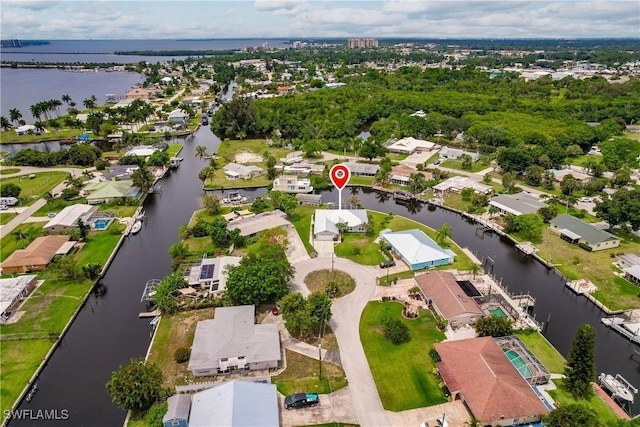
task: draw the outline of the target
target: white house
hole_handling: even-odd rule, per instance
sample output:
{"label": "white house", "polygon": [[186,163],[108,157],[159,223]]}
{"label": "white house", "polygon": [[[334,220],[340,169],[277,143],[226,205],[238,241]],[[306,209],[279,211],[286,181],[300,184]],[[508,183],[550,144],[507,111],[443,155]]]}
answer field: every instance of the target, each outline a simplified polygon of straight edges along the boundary
{"label": "white house", "polygon": [[406,137],[394,142],[387,147],[390,152],[405,154],[411,154],[419,150],[431,150],[435,145],[435,143],[424,140],[420,140],[412,137]]}
{"label": "white house", "polygon": [[319,209],[315,211],[314,222],[314,239],[325,241],[332,240],[336,240],[340,233],[337,224],[346,224],[346,228],[345,232],[365,232],[367,228],[368,220],[366,209],[335,210],[323,209]]}
{"label": "white house", "polygon": [[450,264],[454,262],[455,253],[448,249],[443,249],[423,232],[417,229],[405,230],[392,233],[389,229],[381,231],[380,238],[389,243],[393,252],[399,256],[412,270],[418,270],[437,266]]}
{"label": "white house", "polygon": [[97,207],[83,204],[77,204],[66,207],[48,222],[43,228],[50,233],[58,233],[67,230],[78,229],[78,220],[82,219],[86,224],[86,219],[95,211],[97,210]]}
{"label": "white house", "polygon": [[225,177],[230,180],[245,179],[250,179],[261,175],[265,173],[265,171],[257,166],[249,165],[245,165],[234,163],[230,163],[223,167],[224,171]]}
{"label": "white house", "polygon": [[479,158],[479,154],[475,152],[466,151],[462,149],[452,148],[448,147],[444,147],[440,150],[439,157],[443,158],[455,160],[459,159],[461,156],[465,154],[470,156],[473,162],[476,162]]}
{"label": "white house", "polygon": [[227,277],[227,266],[238,266],[242,257],[226,256],[212,258],[204,258],[198,261],[188,268],[184,270],[183,275],[189,286],[196,286],[202,288],[207,288],[212,296],[217,296],[225,290]]}
{"label": "white house", "polygon": [[468,177],[458,176],[454,176],[434,186],[433,189],[436,194],[443,194],[449,192],[458,193],[464,189],[469,188],[473,189],[475,193],[488,195],[494,190],[491,186],[477,182]]}
{"label": "white house", "polygon": [[281,358],[280,338],[277,325],[273,323],[265,324],[255,324],[255,305],[246,305],[244,306],[224,307],[216,308],[214,319],[200,321],[197,325],[188,367],[194,376],[206,376],[268,369],[277,367]]}
{"label": "white house", "polygon": [[297,176],[293,175],[282,175],[274,180],[273,185],[273,190],[280,191],[288,193],[308,193],[314,190],[309,179],[298,178]]}
{"label": "white house", "polygon": [[177,109],[173,111],[168,115],[168,120],[170,123],[179,124],[184,124],[188,121],[189,117],[188,113],[181,109]]}
{"label": "white house", "polygon": [[159,151],[159,149],[155,147],[151,146],[143,145],[138,145],[129,150],[125,153],[125,156],[129,156],[148,157],[150,156],[157,151]]}
{"label": "white house", "polygon": [[548,206],[546,204],[535,197],[525,192],[521,192],[513,195],[500,194],[489,201],[489,205],[493,206],[498,209],[500,214],[507,214],[518,215],[536,213],[540,208]]}

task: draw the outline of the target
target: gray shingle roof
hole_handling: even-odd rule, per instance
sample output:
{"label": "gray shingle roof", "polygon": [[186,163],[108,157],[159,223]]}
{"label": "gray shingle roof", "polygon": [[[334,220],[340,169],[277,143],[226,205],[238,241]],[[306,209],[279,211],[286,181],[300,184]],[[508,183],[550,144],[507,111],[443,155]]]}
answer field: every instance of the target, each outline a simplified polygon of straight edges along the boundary
{"label": "gray shingle roof", "polygon": [[551,224],[559,229],[566,229],[578,235],[589,245],[594,245],[611,240],[618,240],[618,238],[610,233],[595,227],[592,225],[570,215],[563,214],[549,221]]}
{"label": "gray shingle roof", "polygon": [[168,409],[166,413],[163,418],[163,423],[168,421],[177,420],[189,420],[189,413],[191,406],[191,400],[190,395],[184,394],[177,394],[172,396],[167,399],[168,405]]}
{"label": "gray shingle roof", "polygon": [[508,195],[502,194],[492,198],[489,202],[489,204],[506,211],[515,215],[535,213],[541,208],[547,206],[546,204],[542,202],[537,198],[527,193],[522,192],[514,195]]}

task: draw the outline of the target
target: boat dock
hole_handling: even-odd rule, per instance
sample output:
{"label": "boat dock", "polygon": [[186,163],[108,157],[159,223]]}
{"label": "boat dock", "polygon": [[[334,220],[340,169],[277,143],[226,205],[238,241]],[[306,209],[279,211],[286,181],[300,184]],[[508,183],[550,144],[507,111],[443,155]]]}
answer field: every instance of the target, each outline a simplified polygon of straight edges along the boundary
{"label": "boat dock", "polygon": [[574,292],[579,295],[583,295],[584,294],[588,295],[598,290],[598,288],[590,280],[585,278],[586,279],[582,279],[576,280],[566,282],[566,286]]}
{"label": "boat dock", "polygon": [[626,420],[630,420],[631,418],[597,383],[593,382],[591,384],[593,389],[600,398],[614,411],[616,415],[622,419]]}
{"label": "boat dock", "polygon": [[602,318],[601,322],[612,329],[624,336],[631,341],[637,344],[640,344],[640,319],[634,318],[635,309],[627,314],[625,313],[621,316]]}
{"label": "boat dock", "polygon": [[155,311],[147,312],[143,312],[139,313],[139,318],[154,318],[161,315],[160,310],[153,310]]}
{"label": "boat dock", "polygon": [[538,250],[531,242],[522,242],[518,244],[515,247],[527,255],[531,255],[535,254]]}

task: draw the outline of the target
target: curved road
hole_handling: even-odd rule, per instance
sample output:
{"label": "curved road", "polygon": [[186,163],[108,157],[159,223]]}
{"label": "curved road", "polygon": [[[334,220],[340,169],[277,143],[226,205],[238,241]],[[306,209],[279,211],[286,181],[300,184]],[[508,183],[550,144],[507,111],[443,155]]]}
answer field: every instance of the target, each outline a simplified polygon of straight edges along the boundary
{"label": "curved road", "polygon": [[359,424],[364,427],[375,426],[387,426],[391,425],[389,418],[383,407],[362,346],[359,333],[360,316],[365,306],[374,295],[376,283],[375,267],[362,266],[346,259],[328,256],[324,256],[294,263],[295,271],[293,291],[298,291],[306,296],[310,293],[304,283],[304,279],[310,272],[321,269],[331,269],[333,260],[333,268],[347,273],[356,279],[356,289],[350,294],[341,298],[333,304],[332,309],[333,316],[330,325],[336,336],[339,345],[341,362],[347,377],[355,414]]}

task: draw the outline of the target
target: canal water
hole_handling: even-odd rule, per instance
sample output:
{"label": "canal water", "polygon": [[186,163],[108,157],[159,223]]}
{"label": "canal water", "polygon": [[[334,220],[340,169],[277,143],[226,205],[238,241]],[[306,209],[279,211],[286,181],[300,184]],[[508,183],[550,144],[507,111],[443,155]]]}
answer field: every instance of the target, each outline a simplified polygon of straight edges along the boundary
{"label": "canal water", "polygon": [[[202,192],[197,173],[206,163],[194,157],[194,146],[205,145],[211,152],[218,148],[219,140],[207,129],[202,129],[192,138],[187,140],[181,156],[184,160],[179,169],[162,180],[162,193],[151,195],[144,204],[147,220],[140,234],[127,238],[101,283],[106,291],[102,296],[92,295],[38,379],[39,390],[30,403],[22,402],[20,409],[68,409],[70,417],[67,421],[42,421],[41,425],[108,426],[120,425],[126,413],[113,405],[105,388],[112,372],[132,358],[144,356],[149,343],[151,330],[148,319],[139,321],[137,314],[146,309],[139,301],[145,282],[153,278],[161,278],[170,272],[169,246],[177,241],[176,233],[179,226],[187,222],[193,211],[198,208],[198,197]],[[476,232],[475,225],[458,215],[442,209],[419,204],[406,206],[397,204],[388,195],[354,187],[344,192],[357,194],[365,208],[406,216],[437,229],[445,222],[452,227],[454,240],[462,246],[470,248],[479,259],[490,257],[493,261],[493,272],[513,293],[529,293],[538,300],[534,312],[539,321],[550,319],[544,335],[566,356],[577,327],[584,322],[597,328],[596,360],[598,372],[619,373],[636,385],[640,385],[640,357],[632,358],[633,346],[626,340],[600,323],[603,313],[584,298],[576,296],[564,287],[561,279],[534,260],[521,254],[506,240],[492,234]],[[337,202],[337,191],[322,192],[324,202]],[[251,196],[261,194],[264,189],[246,193]],[[14,421],[11,425],[30,425],[26,422]]]}

